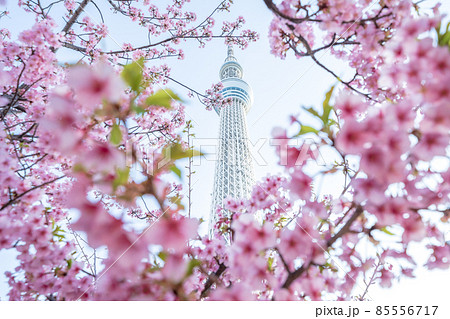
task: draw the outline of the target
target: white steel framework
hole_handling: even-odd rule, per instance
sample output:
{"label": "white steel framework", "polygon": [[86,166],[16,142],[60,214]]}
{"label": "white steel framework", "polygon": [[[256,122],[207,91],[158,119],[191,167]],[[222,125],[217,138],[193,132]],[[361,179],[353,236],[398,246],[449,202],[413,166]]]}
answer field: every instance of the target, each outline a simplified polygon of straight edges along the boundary
{"label": "white steel framework", "polygon": [[218,154],[215,172],[212,206],[209,223],[209,230],[211,235],[215,223],[217,220],[216,212],[218,206],[222,206],[223,199],[227,197],[238,198],[246,198],[250,195],[251,189],[254,183],[254,178],[252,162],[249,145],[246,115],[250,109],[253,101],[253,96],[251,88],[246,82],[242,80],[243,74],[243,70],[234,56],[233,49],[229,45],[227,57],[220,71],[220,79],[224,86],[222,93],[224,98],[230,97],[232,101],[231,105],[221,108],[215,109],[220,118],[219,139],[219,143]]}

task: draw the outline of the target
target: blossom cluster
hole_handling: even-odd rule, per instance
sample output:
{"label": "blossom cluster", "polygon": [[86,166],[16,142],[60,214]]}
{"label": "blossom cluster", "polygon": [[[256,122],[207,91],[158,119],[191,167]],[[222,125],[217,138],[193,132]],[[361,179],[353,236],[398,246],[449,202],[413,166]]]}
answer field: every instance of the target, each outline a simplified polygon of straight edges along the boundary
{"label": "blossom cluster", "polygon": [[[402,48],[407,48],[408,44],[392,39],[414,39],[424,32],[436,27],[441,19],[437,6],[428,14],[415,5],[413,1],[391,0],[373,4],[364,0],[315,1],[311,3],[299,0],[282,1],[280,5],[270,7],[275,15],[270,27],[269,36],[272,53],[284,59],[290,50],[299,58],[307,56],[314,57],[321,67],[325,68],[340,81],[357,92],[364,94],[374,100],[395,99],[395,94],[391,91],[386,89],[390,82],[382,86],[378,85],[383,65],[392,63],[392,59],[398,59],[401,54]],[[327,52],[348,62],[349,66],[355,70],[354,76],[347,80],[341,79],[330,69],[323,62],[319,62],[321,56]],[[415,17],[413,11],[417,10],[421,16]],[[315,28],[319,28],[323,32],[315,32]],[[395,73],[397,69],[390,69],[390,73]],[[406,40],[411,44],[415,41]]]}

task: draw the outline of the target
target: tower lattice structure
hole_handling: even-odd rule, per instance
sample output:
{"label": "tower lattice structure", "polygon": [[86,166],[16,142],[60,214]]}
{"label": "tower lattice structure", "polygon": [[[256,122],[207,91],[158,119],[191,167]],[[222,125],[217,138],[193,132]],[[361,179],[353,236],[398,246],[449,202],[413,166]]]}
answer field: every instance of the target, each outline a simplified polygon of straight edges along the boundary
{"label": "tower lattice structure", "polygon": [[217,207],[222,205],[224,199],[228,197],[237,198],[247,198],[250,194],[254,181],[254,175],[252,161],[249,144],[247,122],[246,115],[249,111],[253,102],[253,95],[251,87],[242,79],[243,75],[243,69],[234,56],[233,48],[229,45],[226,59],[220,70],[220,79],[224,87],[221,93],[224,98],[231,98],[231,105],[221,108],[214,108],[220,118],[219,139],[218,154],[215,171],[214,184],[211,213],[209,223],[209,230],[211,235],[214,225],[217,220]]}

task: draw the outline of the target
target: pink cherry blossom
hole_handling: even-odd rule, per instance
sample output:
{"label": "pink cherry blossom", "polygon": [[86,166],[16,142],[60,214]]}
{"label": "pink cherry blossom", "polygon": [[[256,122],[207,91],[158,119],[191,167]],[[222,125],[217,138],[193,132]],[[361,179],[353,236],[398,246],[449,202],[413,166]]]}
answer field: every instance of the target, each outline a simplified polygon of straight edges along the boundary
{"label": "pink cherry blossom", "polygon": [[153,244],[162,245],[166,249],[182,250],[185,246],[187,242],[195,236],[198,224],[197,220],[173,216],[168,213],[164,215],[149,228],[145,235],[149,242]]}
{"label": "pink cherry blossom", "polygon": [[367,129],[365,125],[359,122],[353,121],[345,123],[342,129],[339,133],[336,139],[336,145],[338,149],[346,153],[358,154],[364,146],[368,139]]}
{"label": "pink cherry blossom", "polygon": [[106,99],[113,102],[118,102],[124,87],[121,81],[117,78],[116,73],[112,67],[105,62],[99,62],[90,68],[85,65],[78,65],[71,68],[68,74],[68,83],[73,88],[77,101],[83,105],[90,106],[95,106],[102,102],[102,100]]}
{"label": "pink cherry blossom", "polygon": [[434,133],[424,133],[417,144],[413,150],[414,154],[419,158],[425,160],[431,160],[435,156],[445,156],[446,152],[445,149],[448,145],[450,141],[450,137],[448,134]]}
{"label": "pink cherry blossom", "polygon": [[287,185],[291,192],[291,196],[293,200],[299,199],[308,200],[311,195],[311,191],[312,179],[302,171],[300,169],[296,169],[293,173],[290,181]]}
{"label": "pink cherry blossom", "polygon": [[353,94],[346,93],[339,95],[339,99],[336,102],[336,108],[340,111],[339,116],[343,119],[351,119],[356,117],[364,111],[365,111],[366,107],[365,103],[357,96]]}

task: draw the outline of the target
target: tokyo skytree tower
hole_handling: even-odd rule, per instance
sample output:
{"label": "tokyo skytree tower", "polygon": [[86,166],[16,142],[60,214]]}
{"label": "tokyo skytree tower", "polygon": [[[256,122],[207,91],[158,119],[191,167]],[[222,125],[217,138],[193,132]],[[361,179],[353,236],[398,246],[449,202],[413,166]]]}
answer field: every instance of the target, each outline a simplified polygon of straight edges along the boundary
{"label": "tokyo skytree tower", "polygon": [[217,206],[222,206],[223,199],[229,196],[233,198],[247,198],[250,194],[254,181],[253,167],[249,144],[246,115],[250,109],[253,102],[253,96],[251,87],[242,79],[243,75],[243,69],[235,57],[233,52],[233,48],[229,45],[227,57],[220,70],[220,78],[224,87],[222,91],[223,98],[232,98],[231,105],[221,108],[214,108],[220,118],[219,141],[218,157],[216,165],[211,213],[209,223],[209,231],[211,235],[215,222],[217,221],[216,210]]}

